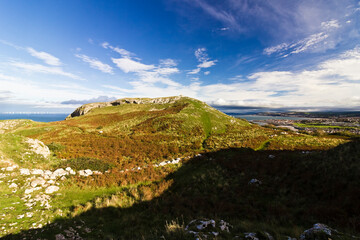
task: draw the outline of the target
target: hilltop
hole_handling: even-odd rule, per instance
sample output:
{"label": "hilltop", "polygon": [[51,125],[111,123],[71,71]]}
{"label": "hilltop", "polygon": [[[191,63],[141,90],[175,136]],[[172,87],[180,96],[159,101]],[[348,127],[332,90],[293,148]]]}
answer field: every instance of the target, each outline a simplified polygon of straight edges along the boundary
{"label": "hilltop", "polygon": [[127,98],[119,99],[114,101],[106,102],[101,102],[85,104],[77,108],[74,112],[69,115],[66,119],[87,114],[90,111],[95,108],[102,108],[112,106],[116,106],[124,104],[170,104],[174,103],[182,98],[182,96],[173,96],[175,97],[171,97],[149,98]]}
{"label": "hilltop", "polygon": [[0,121],[0,179],[0,188],[4,195],[0,201],[4,214],[0,222],[6,231],[1,236],[8,234],[7,238],[50,238],[101,239],[159,239],[162,235],[169,239],[195,239],[189,229],[196,230],[191,224],[215,223],[230,232],[215,228],[211,230],[221,233],[217,239],[231,239],[236,236],[245,237],[244,233],[253,231],[261,239],[266,239],[266,232],[278,239],[288,236],[298,236],[316,222],[322,222],[345,231],[359,231],[358,218],[359,209],[353,205],[358,194],[358,142],[351,142],[349,138],[333,136],[315,136],[293,132],[288,130],[262,127],[227,115],[196,99],[180,96],[164,98],[127,98],[105,103],[94,103],[81,106],[64,121],[45,123],[22,120]]}

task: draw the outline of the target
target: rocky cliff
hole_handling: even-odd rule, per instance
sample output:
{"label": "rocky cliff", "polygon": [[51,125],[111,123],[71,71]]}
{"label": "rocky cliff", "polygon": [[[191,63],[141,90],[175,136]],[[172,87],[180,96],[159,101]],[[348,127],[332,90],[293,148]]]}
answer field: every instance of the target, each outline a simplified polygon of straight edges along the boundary
{"label": "rocky cliff", "polygon": [[85,104],[79,107],[72,113],[66,118],[66,120],[75,117],[87,114],[89,112],[93,109],[96,108],[101,108],[111,106],[115,106],[125,104],[170,104],[175,102],[181,99],[182,98],[181,94],[180,96],[167,97],[153,98],[124,98],[109,102],[102,102]]}

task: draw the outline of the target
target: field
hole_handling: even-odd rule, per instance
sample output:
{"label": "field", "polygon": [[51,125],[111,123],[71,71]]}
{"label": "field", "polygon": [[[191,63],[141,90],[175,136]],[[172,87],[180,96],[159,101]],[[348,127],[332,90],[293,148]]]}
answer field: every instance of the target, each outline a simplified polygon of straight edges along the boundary
{"label": "field", "polygon": [[[245,233],[254,232],[261,239],[266,239],[267,233],[278,239],[284,239],[288,236],[297,238],[314,224],[320,222],[340,231],[334,239],[352,239],[351,234],[360,233],[360,209],[356,202],[360,197],[360,148],[357,138],[324,135],[318,136],[297,133],[281,129],[265,128],[226,115],[197,100],[184,97],[174,103],[160,104],[128,104],[94,109],[87,114],[64,121],[49,123],[41,123],[24,120],[2,121],[0,144],[1,165],[0,186],[2,191],[0,228],[4,239],[37,238],[55,239],[55,235],[77,239],[196,239],[186,226],[193,220],[213,219],[217,224],[222,220],[230,224],[229,232],[217,229],[217,239],[245,238]],[[40,188],[28,193],[35,179],[45,178],[46,174],[35,174],[34,169],[47,170],[52,174],[59,172],[55,179],[50,176]],[[35,152],[27,139],[38,139],[50,149],[50,157]],[[59,187],[54,193],[44,194],[44,190],[52,186]],[[38,197],[47,198],[36,202],[31,206],[25,205]],[[199,232],[198,237],[202,239],[207,232]],[[11,171],[6,170],[10,166],[17,166]],[[86,169],[91,170],[91,174],[87,175]],[[9,188],[13,182],[17,187]]]}

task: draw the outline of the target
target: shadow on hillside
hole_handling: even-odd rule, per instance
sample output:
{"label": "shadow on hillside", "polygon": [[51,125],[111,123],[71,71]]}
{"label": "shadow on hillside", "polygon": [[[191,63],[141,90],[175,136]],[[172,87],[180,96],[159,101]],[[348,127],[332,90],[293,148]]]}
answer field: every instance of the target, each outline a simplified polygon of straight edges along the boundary
{"label": "shadow on hillside", "polygon": [[[345,229],[356,232],[360,232],[360,206],[358,202],[360,198],[360,145],[357,140],[337,147],[328,151],[314,153],[283,151],[254,151],[250,149],[227,149],[212,153],[208,153],[190,160],[174,173],[167,176],[166,181],[172,181],[172,185],[159,196],[150,200],[137,203],[128,208],[107,207],[103,208],[92,208],[76,217],[59,219],[41,229],[23,231],[16,235],[8,235],[3,239],[35,239],[39,236],[53,238],[56,234],[61,233],[65,235],[64,230],[72,227],[86,239],[158,239],[165,234],[165,223],[174,220],[187,224],[190,220],[202,218],[223,219],[235,226],[233,230],[241,232],[250,231],[249,227],[264,227],[266,231],[275,232],[280,229],[304,229],[319,221],[339,229]],[[263,182],[261,185],[248,184],[253,177]],[[87,233],[86,226],[93,231]],[[101,230],[95,234],[94,229]],[[78,239],[75,235],[72,239]]]}

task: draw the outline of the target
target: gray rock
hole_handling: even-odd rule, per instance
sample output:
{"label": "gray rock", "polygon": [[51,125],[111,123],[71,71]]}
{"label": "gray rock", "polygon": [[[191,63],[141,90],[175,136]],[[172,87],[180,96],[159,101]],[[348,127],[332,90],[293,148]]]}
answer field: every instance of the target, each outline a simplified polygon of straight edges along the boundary
{"label": "gray rock", "polygon": [[67,120],[76,117],[84,115],[88,113],[93,109],[97,108],[101,108],[111,106],[116,106],[124,104],[152,104],[150,103],[157,104],[165,104],[174,103],[183,97],[181,96],[174,96],[174,97],[152,98],[128,98],[120,99],[110,102],[105,102],[91,103],[83,105],[78,108],[65,119]]}
{"label": "gray rock", "polygon": [[59,190],[59,187],[57,186],[50,186],[46,188],[45,191],[46,194],[51,194]]}
{"label": "gray rock", "polygon": [[34,188],[35,187],[39,185],[41,185],[41,186],[45,184],[47,182],[42,178],[38,178],[34,180],[33,180],[30,185]]}
{"label": "gray rock", "polygon": [[260,180],[256,179],[252,179],[247,183],[250,185],[261,185],[262,183]]}
{"label": "gray rock", "polygon": [[332,236],[332,230],[327,226],[323,224],[319,223],[315,224],[314,224],[312,228],[309,229],[304,231],[304,232],[300,237],[299,239],[302,240],[326,240]]}
{"label": "gray rock", "polygon": [[53,172],[53,175],[57,177],[61,177],[69,174],[69,172],[65,171],[65,170],[61,168],[56,170]]}

